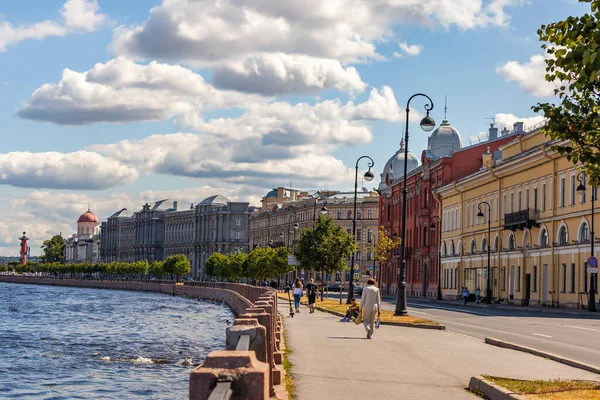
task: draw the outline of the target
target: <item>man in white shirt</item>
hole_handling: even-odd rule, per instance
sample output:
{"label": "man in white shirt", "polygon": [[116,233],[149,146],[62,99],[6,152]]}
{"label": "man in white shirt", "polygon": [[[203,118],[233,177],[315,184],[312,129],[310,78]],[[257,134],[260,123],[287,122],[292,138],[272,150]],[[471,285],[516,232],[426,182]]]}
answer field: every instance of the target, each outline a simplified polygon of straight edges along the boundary
{"label": "man in white shirt", "polygon": [[367,339],[371,339],[374,331],[374,325],[376,318],[379,318],[381,313],[381,302],[380,291],[375,285],[375,279],[369,279],[366,287],[365,287],[361,296],[360,309],[363,314],[363,323],[367,333]]}

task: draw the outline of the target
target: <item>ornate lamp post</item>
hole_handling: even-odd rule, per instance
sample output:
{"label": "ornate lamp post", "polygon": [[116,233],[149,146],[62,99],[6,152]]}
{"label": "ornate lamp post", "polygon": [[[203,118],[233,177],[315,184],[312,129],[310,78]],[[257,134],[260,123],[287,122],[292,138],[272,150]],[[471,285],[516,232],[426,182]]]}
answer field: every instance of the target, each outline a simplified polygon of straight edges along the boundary
{"label": "ornate lamp post", "polygon": [[[437,291],[437,295],[436,300],[442,300],[441,276],[441,245],[442,239],[441,219],[438,215],[431,218],[431,229],[437,229],[438,239],[437,243],[438,251],[438,274],[437,281],[438,279]],[[437,221],[437,226],[435,225]]]}
{"label": "ornate lamp post", "polygon": [[411,96],[407,102],[406,111],[405,137],[404,139],[405,147],[404,160],[403,183],[402,211],[400,256],[400,266],[398,276],[398,283],[396,303],[394,315],[399,316],[407,315],[406,282],[406,267],[405,252],[406,244],[405,240],[406,232],[407,190],[408,149],[409,139],[409,121],[410,103],[413,98],[420,96],[426,97],[430,102],[424,106],[427,114],[421,121],[420,125],[423,131],[430,132],[435,126],[435,121],[429,116],[429,112],[433,109],[434,105],[430,97],[422,93],[418,93]]}
{"label": "ornate lamp post", "polygon": [[485,201],[478,203],[479,211],[477,215],[478,218],[484,218],[484,215],[482,211],[482,206],[487,204],[488,212],[488,233],[486,245],[487,249],[487,285],[485,302],[488,304],[492,303],[491,273],[491,257],[490,253],[491,247],[491,207],[489,203]]}
{"label": "ornate lamp post", "polygon": [[[295,231],[299,229],[298,218],[295,212],[295,210],[288,218],[288,222],[287,243],[287,247],[290,248],[290,251],[293,256],[293,238],[290,242],[289,236]],[[298,278],[298,268],[296,265],[294,279]],[[291,230],[290,227],[292,220],[294,221],[293,228],[295,230]]]}
{"label": "ornate lamp post", "polygon": [[327,203],[327,199],[324,197],[316,197],[315,200],[313,210],[313,226],[316,219],[316,210],[317,204],[319,200],[324,200],[323,206],[320,210],[320,214],[323,215],[327,215],[328,211],[328,210],[326,207]]}
{"label": "ornate lamp post", "polygon": [[[594,274],[590,272],[590,280],[588,302],[587,310],[590,312],[597,312],[595,294],[595,283]],[[591,252],[591,256],[594,256],[594,242],[595,238],[594,229],[594,201],[596,200],[594,194],[594,188],[592,188],[591,195],[591,229],[590,234]],[[580,183],[576,190],[581,194],[586,194],[585,178],[585,174],[582,170],[577,176],[577,179]]]}
{"label": "ornate lamp post", "polygon": [[[358,168],[360,160],[365,158],[369,160],[368,164],[368,171],[364,174],[364,178],[368,183],[374,179],[374,175],[371,169],[374,165],[374,162],[371,157],[367,156],[362,156],[357,159],[355,166],[355,185],[354,196],[352,222],[352,235],[354,243],[356,239],[356,220],[357,204]],[[346,303],[349,304],[354,295],[354,289],[352,271],[351,274],[351,278],[349,281],[349,287],[348,292],[347,299]],[[351,271],[353,270],[355,261],[355,251],[353,251],[351,259]],[[340,286],[340,292],[343,290]]]}

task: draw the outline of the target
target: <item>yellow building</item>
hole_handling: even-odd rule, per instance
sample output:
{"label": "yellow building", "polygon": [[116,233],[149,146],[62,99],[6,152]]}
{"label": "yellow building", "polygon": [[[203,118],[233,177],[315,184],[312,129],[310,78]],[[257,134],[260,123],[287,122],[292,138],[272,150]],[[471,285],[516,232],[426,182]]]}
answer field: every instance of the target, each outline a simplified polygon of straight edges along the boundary
{"label": "yellow building", "polygon": [[[586,307],[590,280],[586,262],[591,253],[591,185],[585,183],[585,175],[580,175],[587,190],[584,194],[577,191],[579,169],[551,147],[562,144],[548,139],[538,127],[518,135],[495,154],[482,153],[483,167],[480,171],[436,190],[442,201],[442,293],[446,299],[456,299],[462,287],[467,287],[473,294],[478,287],[484,297],[487,285],[487,247],[490,242],[493,297],[507,303],[526,305],[573,307]],[[488,214],[490,218],[491,232],[488,238]],[[597,274],[594,274],[595,286],[597,291]],[[477,216],[480,211],[485,215],[482,219]]]}

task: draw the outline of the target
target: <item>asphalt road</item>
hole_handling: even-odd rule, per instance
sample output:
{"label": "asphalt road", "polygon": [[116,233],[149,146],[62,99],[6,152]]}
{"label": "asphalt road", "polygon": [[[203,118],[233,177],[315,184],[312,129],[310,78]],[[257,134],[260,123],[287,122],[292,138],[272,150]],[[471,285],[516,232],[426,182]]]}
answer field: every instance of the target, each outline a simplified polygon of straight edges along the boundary
{"label": "asphalt road", "polygon": [[[576,360],[600,367],[600,313],[572,315],[558,312],[528,310],[523,308],[505,309],[479,307],[473,303],[469,303],[466,307],[459,303],[439,303],[409,299],[408,303],[410,315],[431,319],[446,326],[447,330],[458,333],[476,340],[481,341],[489,337],[522,345]],[[384,300],[383,308],[393,310],[395,305],[393,301]]]}

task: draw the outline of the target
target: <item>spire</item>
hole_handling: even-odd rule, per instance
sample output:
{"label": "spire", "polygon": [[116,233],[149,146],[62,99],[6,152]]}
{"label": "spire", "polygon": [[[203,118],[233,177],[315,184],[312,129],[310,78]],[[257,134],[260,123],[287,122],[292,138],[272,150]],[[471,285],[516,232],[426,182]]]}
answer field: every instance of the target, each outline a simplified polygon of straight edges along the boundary
{"label": "spire", "polygon": [[444,120],[447,120],[447,93],[445,96],[445,101],[444,116]]}
{"label": "spire", "polygon": [[404,148],[404,140],[403,138],[400,142],[400,150],[403,150]]}

